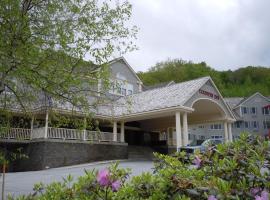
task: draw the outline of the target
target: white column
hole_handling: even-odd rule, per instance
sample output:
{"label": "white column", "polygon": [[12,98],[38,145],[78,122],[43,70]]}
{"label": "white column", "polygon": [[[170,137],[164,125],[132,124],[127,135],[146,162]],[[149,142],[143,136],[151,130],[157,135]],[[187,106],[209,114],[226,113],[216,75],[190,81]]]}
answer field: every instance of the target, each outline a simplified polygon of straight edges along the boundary
{"label": "white column", "polygon": [[113,141],[115,141],[116,143],[117,139],[117,123],[115,120],[113,123]]}
{"label": "white column", "polygon": [[48,126],[49,114],[48,110],[46,110],[46,114],[45,123],[45,131],[44,138],[48,138]]}
{"label": "white column", "polygon": [[180,113],[178,110],[175,114],[176,124],[176,143],[177,151],[179,151],[179,149],[182,145],[182,141],[181,126],[181,120]]}
{"label": "white column", "polygon": [[85,117],[84,120],[84,126],[83,135],[83,139],[85,142],[87,138],[86,137],[87,131],[86,133],[87,121]]}
{"label": "white column", "polygon": [[231,141],[233,141],[232,130],[232,123],[228,123],[228,127],[229,141],[233,142]]}
{"label": "white column", "polygon": [[187,117],[187,113],[184,113],[183,116],[183,146],[186,146],[188,143],[188,128]]}
{"label": "white column", "polygon": [[228,134],[228,129],[227,122],[224,122],[224,136],[225,142],[228,142],[229,141]]}
{"label": "white column", "polygon": [[125,142],[124,135],[125,131],[124,126],[124,121],[121,121],[121,136],[120,140],[121,142]]}
{"label": "white column", "polygon": [[33,135],[33,131],[34,121],[34,117],[32,115],[31,122],[31,130],[30,139],[32,139]]}
{"label": "white column", "polygon": [[98,79],[98,94],[96,95],[100,96],[101,88],[101,79]]}

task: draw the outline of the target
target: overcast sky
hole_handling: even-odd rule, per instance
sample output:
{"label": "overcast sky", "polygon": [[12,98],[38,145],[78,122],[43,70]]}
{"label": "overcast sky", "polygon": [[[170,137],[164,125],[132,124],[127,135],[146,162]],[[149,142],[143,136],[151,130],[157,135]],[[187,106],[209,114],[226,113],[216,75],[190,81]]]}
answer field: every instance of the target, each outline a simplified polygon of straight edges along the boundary
{"label": "overcast sky", "polygon": [[234,69],[249,65],[257,65],[270,66],[270,0],[129,0],[133,5],[133,12],[132,23],[139,27],[138,38],[136,42],[139,48],[137,51],[124,55],[135,71],[145,71],[159,61],[163,61],[169,58],[180,58],[197,62],[205,61],[209,65],[214,68],[220,70]]}

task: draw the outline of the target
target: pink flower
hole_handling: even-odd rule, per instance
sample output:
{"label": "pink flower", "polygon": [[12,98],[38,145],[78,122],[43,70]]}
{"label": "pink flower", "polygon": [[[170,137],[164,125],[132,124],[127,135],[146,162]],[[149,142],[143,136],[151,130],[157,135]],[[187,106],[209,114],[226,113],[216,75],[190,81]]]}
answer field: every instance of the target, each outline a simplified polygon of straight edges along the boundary
{"label": "pink flower", "polygon": [[214,195],[210,195],[208,198],[208,200],[217,200],[217,199]]}
{"label": "pink flower", "polygon": [[193,159],[193,164],[194,164],[198,167],[202,166],[201,165],[202,160],[199,158],[200,157],[196,155],[194,161]]}
{"label": "pink flower", "polygon": [[118,191],[121,186],[121,182],[118,180],[117,180],[113,182],[112,185],[112,191],[116,192],[117,191]]}
{"label": "pink flower", "polygon": [[108,169],[102,169],[104,170],[100,170],[98,173],[97,178],[98,183],[102,186],[108,186],[110,182],[109,177],[109,173]]}
{"label": "pink flower", "polygon": [[253,196],[256,196],[261,190],[261,188],[255,187],[256,188],[252,188],[251,187],[250,192]]}
{"label": "pink flower", "polygon": [[268,192],[264,190],[264,191],[261,192],[261,196],[256,195],[258,196],[255,196],[255,200],[269,200],[269,193]]}

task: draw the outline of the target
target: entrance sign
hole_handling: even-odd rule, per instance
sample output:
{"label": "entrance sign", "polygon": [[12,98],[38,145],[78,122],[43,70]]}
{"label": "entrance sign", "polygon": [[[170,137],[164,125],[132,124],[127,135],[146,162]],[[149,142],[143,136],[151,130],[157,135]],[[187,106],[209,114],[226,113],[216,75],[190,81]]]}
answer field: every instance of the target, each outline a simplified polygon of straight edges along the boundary
{"label": "entrance sign", "polygon": [[220,99],[219,95],[214,94],[210,92],[200,89],[199,88],[199,93],[205,95],[214,99],[219,100]]}

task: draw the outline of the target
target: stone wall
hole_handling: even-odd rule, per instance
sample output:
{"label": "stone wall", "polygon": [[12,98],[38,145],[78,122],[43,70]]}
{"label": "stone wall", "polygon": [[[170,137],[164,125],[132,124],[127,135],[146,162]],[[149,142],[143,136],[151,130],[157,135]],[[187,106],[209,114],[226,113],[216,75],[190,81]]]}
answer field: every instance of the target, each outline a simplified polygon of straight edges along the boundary
{"label": "stone wall", "polygon": [[[9,171],[29,171],[40,170],[48,168],[52,168],[71,165],[79,164],[94,161],[124,159],[128,159],[128,152],[126,143],[94,143],[79,141],[48,140],[37,140],[35,141],[30,141],[27,143],[6,143],[8,150],[13,150],[17,148],[22,147],[24,153],[30,158],[15,161],[9,165]],[[0,142],[0,145],[3,146],[4,144]]]}

